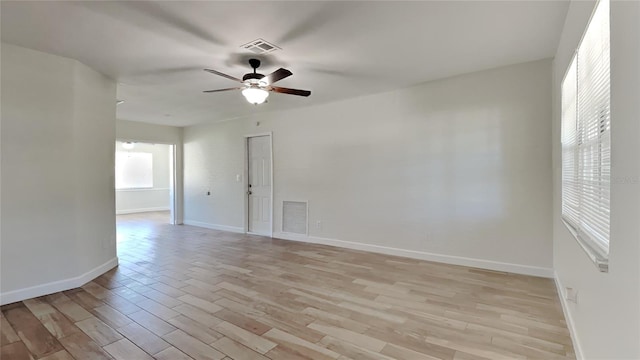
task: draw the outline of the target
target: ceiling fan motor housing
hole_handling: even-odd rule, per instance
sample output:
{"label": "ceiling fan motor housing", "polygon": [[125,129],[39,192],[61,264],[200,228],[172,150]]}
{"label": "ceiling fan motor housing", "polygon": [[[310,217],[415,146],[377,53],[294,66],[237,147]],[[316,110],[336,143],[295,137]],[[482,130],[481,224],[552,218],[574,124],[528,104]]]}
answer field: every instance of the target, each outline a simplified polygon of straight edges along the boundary
{"label": "ceiling fan motor housing", "polygon": [[263,78],[264,78],[264,76],[263,74],[255,73],[248,73],[243,76],[243,81],[251,80],[252,79],[259,80]]}

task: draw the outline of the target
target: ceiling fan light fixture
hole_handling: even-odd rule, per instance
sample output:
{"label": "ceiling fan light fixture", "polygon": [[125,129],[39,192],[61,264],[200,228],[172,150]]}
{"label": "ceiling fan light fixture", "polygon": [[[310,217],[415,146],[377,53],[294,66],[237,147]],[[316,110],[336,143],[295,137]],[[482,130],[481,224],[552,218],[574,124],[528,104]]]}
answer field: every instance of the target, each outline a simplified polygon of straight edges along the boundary
{"label": "ceiling fan light fixture", "polygon": [[269,92],[263,89],[256,87],[249,87],[241,91],[246,100],[250,103],[256,105],[264,103],[268,96],[269,96]]}

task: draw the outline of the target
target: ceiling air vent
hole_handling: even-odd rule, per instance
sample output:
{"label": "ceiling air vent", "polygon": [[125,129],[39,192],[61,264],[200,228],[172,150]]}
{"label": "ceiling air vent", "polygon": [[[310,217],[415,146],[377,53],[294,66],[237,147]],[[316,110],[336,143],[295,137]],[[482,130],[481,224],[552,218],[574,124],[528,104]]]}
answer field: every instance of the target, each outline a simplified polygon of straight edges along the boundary
{"label": "ceiling air vent", "polygon": [[282,49],[277,46],[262,39],[257,39],[241,46],[243,48],[252,52],[256,54],[263,54],[270,53],[277,50]]}

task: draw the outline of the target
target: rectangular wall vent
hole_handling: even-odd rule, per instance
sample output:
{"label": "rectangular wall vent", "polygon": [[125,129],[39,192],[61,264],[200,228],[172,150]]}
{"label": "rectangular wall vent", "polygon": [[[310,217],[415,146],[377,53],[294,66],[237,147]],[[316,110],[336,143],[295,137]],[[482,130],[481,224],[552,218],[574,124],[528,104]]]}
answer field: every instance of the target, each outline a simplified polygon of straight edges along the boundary
{"label": "rectangular wall vent", "polygon": [[271,43],[270,43],[263,39],[257,39],[241,46],[243,48],[257,54],[264,54],[272,52],[278,50],[282,49]]}
{"label": "rectangular wall vent", "polygon": [[308,215],[308,206],[307,202],[299,201],[283,201],[283,211],[282,232],[307,235],[308,223],[307,217]]}

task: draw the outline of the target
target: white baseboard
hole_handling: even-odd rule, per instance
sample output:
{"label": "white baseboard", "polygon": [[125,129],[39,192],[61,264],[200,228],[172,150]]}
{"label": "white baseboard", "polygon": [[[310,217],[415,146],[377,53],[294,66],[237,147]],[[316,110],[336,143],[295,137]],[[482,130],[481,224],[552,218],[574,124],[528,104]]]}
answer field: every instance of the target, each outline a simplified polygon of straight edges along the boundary
{"label": "white baseboard", "polygon": [[160,211],[168,211],[171,209],[168,207],[153,207],[149,208],[130,209],[122,210],[116,210],[116,215],[130,214],[137,213],[151,212]]}
{"label": "white baseboard", "polygon": [[565,288],[560,280],[554,270],[554,279],[557,290],[567,325],[572,341],[576,357],[577,360],[581,360],[584,359],[581,344],[578,337],[574,322],[569,309],[564,290]]}
{"label": "white baseboard", "polygon": [[203,222],[193,220],[189,220],[185,219],[183,222],[184,225],[188,225],[206,228],[209,229],[225,231],[237,233],[244,233],[244,228],[240,227],[236,227],[224,225],[214,224]]}
{"label": "white baseboard", "polygon": [[[455,265],[467,266],[491,270],[549,278],[554,278],[554,272],[552,268],[540,267],[487,260],[440,254],[375,245],[334,239],[279,232],[274,232],[273,237],[288,240],[334,246],[352,249],[411,258]],[[239,233],[244,233],[244,228],[213,224],[191,220],[184,220],[184,224],[217,230]]]}
{"label": "white baseboard", "polygon": [[36,297],[46,295],[79,287],[89,282],[99,276],[112,269],[118,265],[118,258],[114,256],[114,258],[99,266],[85,273],[75,277],[34,286],[2,293],[0,293],[0,305],[3,305]]}
{"label": "white baseboard", "polygon": [[553,278],[554,274],[553,269],[548,268],[524,265],[487,260],[440,254],[411,250],[340,240],[310,236],[287,233],[277,232],[272,237],[288,240],[306,242],[339,247],[372,252],[411,258],[449,264],[473,267],[505,272],[549,278]]}

